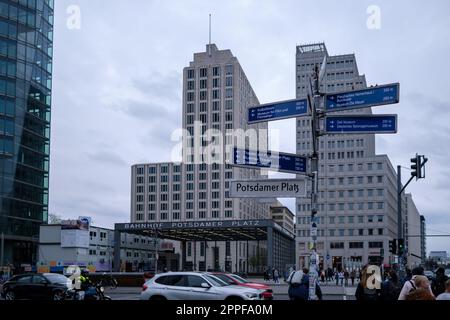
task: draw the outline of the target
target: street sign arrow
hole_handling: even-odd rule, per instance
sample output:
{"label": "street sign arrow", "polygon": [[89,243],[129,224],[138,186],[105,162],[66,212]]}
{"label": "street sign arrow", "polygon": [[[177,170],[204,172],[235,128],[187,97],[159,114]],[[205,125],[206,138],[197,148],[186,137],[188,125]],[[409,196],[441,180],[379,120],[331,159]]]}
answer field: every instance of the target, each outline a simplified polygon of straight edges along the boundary
{"label": "street sign arrow", "polygon": [[251,124],[261,122],[273,121],[301,116],[304,116],[308,114],[308,103],[306,99],[302,99],[298,100],[290,100],[278,102],[262,105],[257,107],[249,108],[248,113],[248,123]]}
{"label": "street sign arrow", "polygon": [[387,133],[397,133],[397,115],[359,115],[351,116],[343,115],[341,116],[327,116],[325,119],[325,130],[327,134],[368,134],[372,133],[376,134]]}
{"label": "street sign arrow", "polygon": [[306,174],[306,168],[307,158],[293,154],[291,154],[269,151],[263,152],[239,149],[234,147],[232,161],[231,165],[244,167],[252,169],[265,168],[274,171],[297,174]]}
{"label": "street sign arrow", "polygon": [[399,98],[400,86],[398,82],[393,84],[383,85],[360,90],[339,93],[326,95],[325,100],[325,108],[326,112],[339,111],[383,105],[391,104],[395,104],[399,102]]}

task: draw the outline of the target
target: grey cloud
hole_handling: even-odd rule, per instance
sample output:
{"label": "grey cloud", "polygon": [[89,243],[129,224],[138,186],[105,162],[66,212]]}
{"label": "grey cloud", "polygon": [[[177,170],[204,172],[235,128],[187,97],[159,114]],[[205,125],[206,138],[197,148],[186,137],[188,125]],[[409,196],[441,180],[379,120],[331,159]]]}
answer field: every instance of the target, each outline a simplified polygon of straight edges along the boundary
{"label": "grey cloud", "polygon": [[101,163],[108,163],[113,165],[124,166],[128,163],[124,160],[122,158],[119,154],[109,151],[98,151],[98,152],[91,154],[88,155],[89,159]]}

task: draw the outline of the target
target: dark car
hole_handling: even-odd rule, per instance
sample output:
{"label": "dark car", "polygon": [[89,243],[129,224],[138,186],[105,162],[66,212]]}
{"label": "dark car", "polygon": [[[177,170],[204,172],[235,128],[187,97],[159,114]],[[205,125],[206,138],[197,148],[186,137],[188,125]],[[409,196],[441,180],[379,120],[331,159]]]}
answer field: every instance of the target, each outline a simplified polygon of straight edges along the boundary
{"label": "dark car", "polygon": [[67,290],[72,287],[72,283],[70,279],[60,274],[45,273],[43,274],[24,274],[15,276],[3,284],[1,295],[5,300],[29,299],[36,300],[63,300]]}

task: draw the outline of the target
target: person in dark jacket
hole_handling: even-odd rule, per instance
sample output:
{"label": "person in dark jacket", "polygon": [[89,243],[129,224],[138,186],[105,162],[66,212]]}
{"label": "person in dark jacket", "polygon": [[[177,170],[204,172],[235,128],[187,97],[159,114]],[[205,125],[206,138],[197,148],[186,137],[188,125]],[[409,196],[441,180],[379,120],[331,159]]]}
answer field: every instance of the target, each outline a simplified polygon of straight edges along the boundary
{"label": "person in dark jacket", "polygon": [[393,270],[390,270],[388,274],[388,279],[387,279],[382,283],[381,288],[381,300],[386,301],[394,301],[398,300],[399,295],[402,288],[401,284],[399,281],[397,273]]}
{"label": "person in dark jacket", "polygon": [[[309,300],[309,271],[306,267],[301,271],[296,271],[298,272],[302,272],[302,274],[300,282],[294,283],[291,282],[291,284],[289,288],[289,296],[291,300],[300,301],[305,301]],[[315,292],[318,299],[318,300],[322,300],[322,292],[319,285],[318,281],[316,279],[316,288]]]}
{"label": "person in dark jacket", "polygon": [[432,280],[431,287],[433,293],[436,297],[445,292],[446,288],[446,282],[449,278],[445,274],[445,270],[443,267],[439,267],[436,271],[435,273],[436,275],[434,279]]}

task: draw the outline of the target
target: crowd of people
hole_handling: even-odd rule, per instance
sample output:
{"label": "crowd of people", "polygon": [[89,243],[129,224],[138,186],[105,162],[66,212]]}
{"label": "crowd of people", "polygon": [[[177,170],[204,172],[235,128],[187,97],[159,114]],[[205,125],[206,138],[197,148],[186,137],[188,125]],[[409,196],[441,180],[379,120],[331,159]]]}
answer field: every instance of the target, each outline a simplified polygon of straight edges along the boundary
{"label": "crowd of people", "polygon": [[445,270],[441,267],[436,270],[436,276],[430,281],[424,274],[424,270],[421,266],[407,271],[404,279],[399,279],[396,271],[390,270],[387,277],[378,288],[374,284],[375,279],[371,277],[373,274],[368,272],[368,268],[364,268],[361,273],[361,280],[358,285],[355,295],[356,299],[360,301],[380,300],[384,301],[405,300],[450,300],[450,280],[445,274]]}

